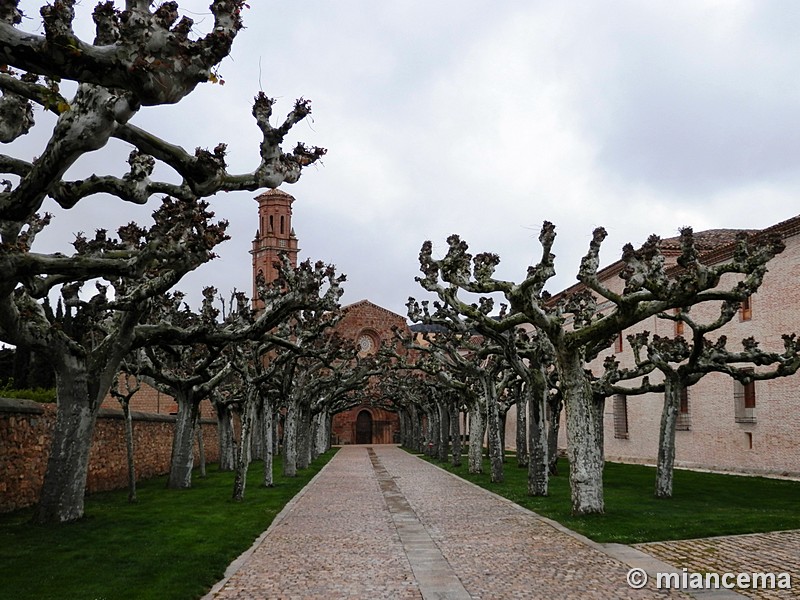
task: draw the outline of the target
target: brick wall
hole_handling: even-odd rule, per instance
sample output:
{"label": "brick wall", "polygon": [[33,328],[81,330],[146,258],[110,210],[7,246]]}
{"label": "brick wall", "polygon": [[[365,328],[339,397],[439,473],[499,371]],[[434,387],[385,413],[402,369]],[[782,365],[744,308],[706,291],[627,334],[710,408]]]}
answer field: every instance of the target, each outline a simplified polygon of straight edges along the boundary
{"label": "brick wall", "polygon": [[[37,503],[49,453],[51,435],[55,420],[56,405],[42,404],[26,400],[0,399],[0,512],[6,512]],[[127,461],[124,437],[124,424],[121,411],[102,409],[97,421],[91,450],[87,486],[87,493],[127,487]],[[135,464],[138,480],[168,473],[175,417],[135,412],[133,418]],[[216,424],[212,421],[204,421],[202,427],[207,462],[217,462],[219,453]]]}
{"label": "brick wall", "polygon": [[[350,339],[355,343],[365,335],[373,342],[372,352],[382,343],[395,344],[391,327],[407,328],[406,320],[401,316],[365,300],[350,305],[344,308],[345,314],[335,330],[343,337]],[[399,441],[399,418],[396,413],[364,405],[335,415],[332,425],[333,444],[356,444],[356,420],[360,412],[365,411],[369,414],[372,427],[372,435],[370,443],[376,444],[395,443]]]}
{"label": "brick wall", "polygon": [[[132,411],[151,414],[176,415],[178,410],[177,402],[170,395],[163,393],[143,382],[142,381],[140,388],[130,400],[130,406]],[[200,405],[200,411],[203,418],[216,419],[216,413],[210,401],[203,401]],[[103,401],[101,408],[115,410],[120,410],[120,404],[114,397],[108,394]],[[119,374],[119,390],[125,390],[124,376]]]}

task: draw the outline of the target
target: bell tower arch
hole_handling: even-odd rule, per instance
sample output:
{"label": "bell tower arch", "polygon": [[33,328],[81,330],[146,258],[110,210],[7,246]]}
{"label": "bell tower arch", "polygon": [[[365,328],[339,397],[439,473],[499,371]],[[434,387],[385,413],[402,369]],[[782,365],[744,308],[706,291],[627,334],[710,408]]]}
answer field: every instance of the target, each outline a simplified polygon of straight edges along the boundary
{"label": "bell tower arch", "polygon": [[255,199],[258,203],[258,228],[252,244],[253,288],[254,308],[262,308],[261,303],[256,298],[256,277],[260,270],[268,283],[277,279],[279,273],[274,263],[279,262],[279,254],[285,253],[293,267],[297,267],[298,241],[292,226],[292,204],[296,198],[278,189],[272,189],[259,195]]}

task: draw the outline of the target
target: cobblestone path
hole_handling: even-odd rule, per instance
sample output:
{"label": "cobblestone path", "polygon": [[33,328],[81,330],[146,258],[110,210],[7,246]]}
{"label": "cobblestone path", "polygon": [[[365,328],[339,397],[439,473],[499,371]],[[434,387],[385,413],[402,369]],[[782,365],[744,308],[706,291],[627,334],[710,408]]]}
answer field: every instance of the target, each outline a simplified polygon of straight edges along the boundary
{"label": "cobblestone path", "polygon": [[[347,446],[342,448],[318,476],[291,502],[257,543],[230,567],[225,578],[206,596],[206,600],[241,599],[453,599],[612,599],[689,598],[694,596],[675,590],[655,590],[652,573],[676,569],[652,556],[684,566],[665,550],[670,544],[651,544],[639,547],[596,544],[508,501],[457,478],[393,446]],[[631,589],[625,579],[632,567],[641,567],[651,574],[647,588]],[[697,598],[743,598],[731,591],[696,593]]]}

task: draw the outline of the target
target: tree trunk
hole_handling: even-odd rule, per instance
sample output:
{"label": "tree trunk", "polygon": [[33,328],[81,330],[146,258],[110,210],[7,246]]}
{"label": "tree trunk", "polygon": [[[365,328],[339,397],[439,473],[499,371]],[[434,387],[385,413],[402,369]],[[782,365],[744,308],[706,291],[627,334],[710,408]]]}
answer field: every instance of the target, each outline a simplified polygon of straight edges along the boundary
{"label": "tree trunk", "polygon": [[295,400],[290,399],[288,403],[285,417],[284,426],[283,459],[283,475],[287,477],[294,477],[297,475],[298,429],[298,407]]}
{"label": "tree trunk", "polygon": [[500,440],[500,447],[501,459],[503,463],[505,463],[506,445],[506,434],[507,414],[507,410],[500,410],[500,407],[498,405],[498,429]]}
{"label": "tree trunk", "polygon": [[432,457],[438,456],[439,436],[439,426],[438,409],[434,406],[433,408],[426,410],[426,416],[427,430],[424,437],[429,441],[427,443],[426,454]]}
{"label": "tree trunk", "polygon": [[255,415],[258,410],[257,402],[258,400],[256,391],[252,389],[248,389],[245,401],[242,405],[241,412],[241,426],[240,439],[237,449],[235,460],[235,471],[232,497],[234,501],[243,501],[245,492],[247,473],[251,460],[251,439],[253,428]]}
{"label": "tree trunk", "polygon": [[[263,460],[264,454],[262,428],[260,423],[261,415],[261,411],[257,410],[253,416],[253,420],[251,430],[250,442],[251,446],[251,460]],[[261,402],[258,398],[256,401]]]}
{"label": "tree trunk", "polygon": [[487,444],[490,463],[490,478],[493,483],[500,483],[504,481],[503,460],[504,454],[500,429],[500,418],[495,385],[492,375],[486,374],[480,378],[484,392],[484,400],[487,417]]}
{"label": "tree trunk", "polygon": [[199,405],[198,405],[196,429],[198,452],[198,458],[200,474],[200,478],[204,479],[207,477],[205,449],[201,415]]}
{"label": "tree trunk", "polygon": [[450,409],[450,433],[452,440],[452,457],[451,462],[452,466],[457,467],[461,466],[462,462],[462,440],[460,428],[460,412],[455,402]]}
{"label": "tree trunk", "polygon": [[450,452],[450,418],[448,408],[445,402],[441,401],[438,405],[438,412],[439,422],[438,433],[439,437],[438,454],[438,459],[443,462],[447,462]]}
{"label": "tree trunk", "polygon": [[671,498],[673,490],[673,480],[675,453],[676,426],[680,408],[681,392],[681,384],[676,372],[665,372],[665,389],[659,437],[657,468],[655,487],[655,498]]}
{"label": "tree trunk", "polygon": [[133,429],[131,413],[128,400],[121,402],[124,418],[124,425],[126,448],[126,452],[128,468],[128,499],[129,503],[137,503],[136,484],[136,477],[134,457],[134,450]]}
{"label": "tree trunk", "polygon": [[515,441],[518,467],[523,468],[529,466],[529,457],[527,416],[529,400],[528,397],[530,393],[527,389],[527,383],[524,390],[519,394],[516,406],[516,439]]}
{"label": "tree trunk", "polygon": [[330,443],[330,433],[328,429],[329,417],[327,410],[323,410],[315,416],[316,430],[314,445],[313,460],[314,460],[327,451]]}
{"label": "tree trunk", "polygon": [[274,438],[274,411],[270,401],[263,399],[261,409],[261,425],[264,449],[263,466],[263,483],[264,487],[274,487],[273,468]]}
{"label": "tree trunk", "polygon": [[531,370],[530,379],[525,386],[526,403],[528,408],[528,439],[530,451],[528,467],[528,494],[532,496],[548,496],[549,490],[548,439],[545,418],[547,388],[543,373],[537,370]]}
{"label": "tree trunk", "polygon": [[192,479],[192,471],[194,460],[193,452],[194,432],[194,426],[197,420],[198,409],[197,405],[193,400],[190,393],[176,393],[175,399],[178,405],[172,451],[169,477],[167,486],[171,489],[185,489],[191,487]]}
{"label": "tree trunk", "polygon": [[87,368],[81,359],[71,356],[64,356],[56,367],[57,391],[57,413],[52,442],[39,501],[34,514],[34,521],[41,524],[73,521],[83,517],[85,492],[89,457],[99,402],[90,397]]}
{"label": "tree trunk", "polygon": [[475,402],[470,409],[469,445],[468,464],[469,473],[473,474],[482,473],[482,459],[483,439],[485,431],[485,424],[482,411],[479,402]]}
{"label": "tree trunk", "polygon": [[411,406],[410,419],[412,443],[411,447],[413,451],[421,453],[424,449],[422,447],[422,438],[423,440],[421,417],[420,413],[416,406]]}
{"label": "tree trunk", "polygon": [[311,443],[311,435],[312,437],[310,408],[302,403],[299,410],[298,429],[297,460],[297,469],[306,469],[310,465]]}
{"label": "tree trunk", "polygon": [[547,433],[548,447],[547,457],[549,473],[552,476],[558,476],[558,440],[560,428],[560,418],[563,405],[560,394],[552,395],[548,393],[547,400],[547,406],[549,419],[548,422],[548,435]]}
{"label": "tree trunk", "polygon": [[218,419],[219,461],[219,471],[233,471],[235,463],[235,448],[232,413],[230,408],[227,404],[217,403],[216,408]]}
{"label": "tree trunk", "polygon": [[559,349],[557,355],[560,379],[564,396],[567,421],[568,445],[568,455],[570,463],[570,478],[572,509],[573,515],[592,514],[600,514],[604,513],[603,484],[602,411],[599,419],[595,400],[584,372],[585,362],[582,349]]}

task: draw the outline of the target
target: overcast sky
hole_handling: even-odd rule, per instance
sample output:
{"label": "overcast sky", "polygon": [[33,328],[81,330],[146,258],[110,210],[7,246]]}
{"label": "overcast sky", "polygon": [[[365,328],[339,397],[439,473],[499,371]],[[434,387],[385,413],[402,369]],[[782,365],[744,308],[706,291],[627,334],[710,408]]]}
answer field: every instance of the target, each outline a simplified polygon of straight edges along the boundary
{"label": "overcast sky", "polygon": [[[299,96],[312,99],[313,119],[298,126],[286,149],[299,140],[329,149],[322,164],[305,171],[299,183],[281,188],[295,197],[293,224],[300,241],[301,256],[329,261],[348,276],[344,303],[367,299],[404,316],[407,296],[426,297],[415,281],[420,244],[429,238],[441,255],[450,233],[460,233],[474,252],[491,251],[501,255],[500,276],[518,281],[541,253],[537,238],[543,220],[556,223],[556,277],[548,288],[554,293],[572,284],[594,227],[602,225],[610,232],[601,252],[604,265],[617,260],[624,242],[642,243],[651,232],[670,238],[681,228],[763,228],[800,213],[800,4],[794,0],[547,1],[407,0],[249,1],[245,26],[219,71],[226,85],[203,85],[177,106],[143,109],[132,122],[188,149],[228,142],[231,171],[250,171],[257,165],[259,134],[250,113],[252,98],[260,89],[278,100],[275,109],[281,120]],[[213,199],[216,214],[229,220],[232,239],[219,248],[220,257],[187,278],[180,287],[198,299],[202,285],[251,290],[250,246],[257,224],[255,194],[235,193]],[[34,249],[68,251],[73,232],[103,227],[112,229],[132,219],[146,220],[158,200],[143,208],[96,196],[68,213],[47,205],[58,217]],[[79,163],[68,176],[124,172],[129,147],[118,142]],[[37,112],[38,131],[16,145],[17,154],[30,160],[43,146],[49,117]],[[212,22],[204,2],[183,0],[181,7],[195,19],[200,33]],[[90,0],[79,5],[86,39],[91,41]],[[21,2],[35,18],[38,2]],[[36,31],[39,21],[32,18],[25,28]]]}

